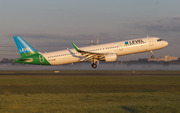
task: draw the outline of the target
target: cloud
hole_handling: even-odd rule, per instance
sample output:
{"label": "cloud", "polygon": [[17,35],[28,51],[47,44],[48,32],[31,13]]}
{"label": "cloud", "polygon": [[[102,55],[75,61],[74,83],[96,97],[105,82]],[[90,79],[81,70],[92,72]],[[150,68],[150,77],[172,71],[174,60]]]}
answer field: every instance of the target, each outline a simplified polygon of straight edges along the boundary
{"label": "cloud", "polygon": [[51,38],[56,39],[84,39],[94,37],[94,35],[78,35],[68,36],[64,36],[57,34],[48,34],[44,33],[46,34],[20,34],[21,37],[25,37],[35,39],[53,39]]}
{"label": "cloud", "polygon": [[139,22],[135,24],[135,28],[142,29],[146,30],[160,33],[171,32],[179,32],[180,30],[180,17],[175,17],[171,18],[163,18],[157,19],[153,21],[147,21],[149,22],[143,21],[145,22]]}
{"label": "cloud", "polygon": [[[72,48],[71,43],[72,42],[73,42],[78,46],[80,47],[87,46],[91,45],[91,38],[95,39],[94,40],[94,44],[96,44],[96,39],[99,38],[100,43],[104,43],[103,40],[103,39],[107,41],[107,39],[111,40],[107,37],[111,37],[108,34],[104,33],[96,35],[86,35],[82,34],[80,35],[75,35],[65,36],[57,34],[20,34],[20,36],[32,46],[36,49],[40,51],[42,51],[46,50],[48,53],[48,51],[61,50],[69,48]],[[16,35],[13,35],[9,37],[11,37]],[[106,38],[103,38],[104,37]]]}
{"label": "cloud", "polygon": [[174,17],[170,19],[175,20],[179,21],[180,19],[180,17]]}
{"label": "cloud", "polygon": [[[88,35],[83,34],[75,35],[68,35],[70,36],[66,35],[52,34],[35,34],[31,33],[33,34],[19,34],[23,39],[28,40],[34,44],[39,43],[38,46],[39,44],[42,45],[47,45],[51,46],[49,45],[70,44],[72,42],[79,44],[84,44],[86,45],[91,43],[91,39],[95,40],[94,41],[94,43],[96,43],[96,39],[99,38],[100,43],[106,43],[110,41],[114,38],[114,39],[116,42],[115,38],[116,39],[114,34],[104,33],[94,34],[90,35],[86,34]],[[15,36],[14,34],[9,37]],[[34,41],[35,40],[37,41]]]}

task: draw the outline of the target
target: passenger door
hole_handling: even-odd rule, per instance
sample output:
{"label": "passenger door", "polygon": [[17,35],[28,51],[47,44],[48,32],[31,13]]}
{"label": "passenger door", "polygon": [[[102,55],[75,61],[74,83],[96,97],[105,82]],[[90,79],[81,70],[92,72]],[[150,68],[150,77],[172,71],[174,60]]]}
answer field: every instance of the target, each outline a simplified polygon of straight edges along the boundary
{"label": "passenger door", "polygon": [[119,51],[123,51],[123,45],[121,44],[119,44]]}
{"label": "passenger door", "polygon": [[149,46],[154,46],[153,39],[152,38],[148,38],[149,42]]}

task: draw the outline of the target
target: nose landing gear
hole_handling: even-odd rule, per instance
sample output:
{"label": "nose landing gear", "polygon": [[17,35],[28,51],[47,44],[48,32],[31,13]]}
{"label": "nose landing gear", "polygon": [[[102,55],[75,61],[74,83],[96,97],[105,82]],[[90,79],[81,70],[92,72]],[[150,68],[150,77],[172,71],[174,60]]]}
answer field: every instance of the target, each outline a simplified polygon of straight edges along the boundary
{"label": "nose landing gear", "polygon": [[155,55],[154,57],[152,50],[151,52],[150,50],[151,58],[154,59]]}

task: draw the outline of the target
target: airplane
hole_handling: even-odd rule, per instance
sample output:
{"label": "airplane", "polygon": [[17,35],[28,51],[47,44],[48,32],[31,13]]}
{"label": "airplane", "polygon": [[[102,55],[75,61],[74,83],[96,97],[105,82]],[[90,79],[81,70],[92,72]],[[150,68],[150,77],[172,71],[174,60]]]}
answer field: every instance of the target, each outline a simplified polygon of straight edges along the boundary
{"label": "airplane", "polygon": [[71,43],[73,49],[70,49],[58,51],[43,53],[37,51],[24,40],[19,36],[15,36],[13,37],[21,57],[21,58],[14,59],[16,63],[32,64],[41,65],[58,65],[69,64],[73,63],[80,62],[90,61],[93,68],[96,68],[97,66],[96,62],[102,60],[108,62],[110,62],[117,61],[117,57],[119,56],[132,54],[146,52],[150,52],[151,56],[151,58],[154,58],[153,51],[156,50],[164,48],[168,46],[168,42],[163,40],[163,39],[156,37],[149,37],[136,39],[121,41],[112,43],[102,44],[78,48],[74,43]]}

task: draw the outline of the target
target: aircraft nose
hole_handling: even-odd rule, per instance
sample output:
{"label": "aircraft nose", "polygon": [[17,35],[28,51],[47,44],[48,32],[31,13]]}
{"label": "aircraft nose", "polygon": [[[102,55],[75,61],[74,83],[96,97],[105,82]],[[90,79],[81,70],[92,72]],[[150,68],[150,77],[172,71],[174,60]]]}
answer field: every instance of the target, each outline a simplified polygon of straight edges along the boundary
{"label": "aircraft nose", "polygon": [[164,41],[163,44],[165,47],[168,46],[168,42],[166,41]]}

